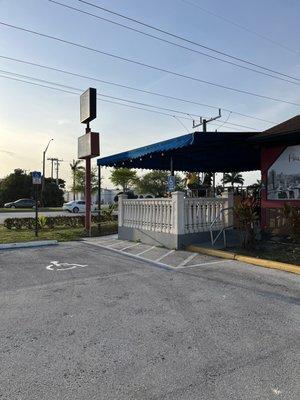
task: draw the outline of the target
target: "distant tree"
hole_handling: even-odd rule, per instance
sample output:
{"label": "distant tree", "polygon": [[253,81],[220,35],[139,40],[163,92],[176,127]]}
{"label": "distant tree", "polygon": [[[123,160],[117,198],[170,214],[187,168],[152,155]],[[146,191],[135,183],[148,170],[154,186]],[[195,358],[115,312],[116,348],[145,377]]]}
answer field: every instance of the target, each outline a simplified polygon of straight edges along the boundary
{"label": "distant tree", "polygon": [[64,193],[63,189],[65,186],[65,181],[61,179],[59,179],[58,185],[56,185],[56,181],[54,181],[50,178],[45,178],[44,197],[43,195],[44,200],[44,204],[42,204],[46,207],[59,207],[63,205],[64,199]]}
{"label": "distant tree", "polygon": [[239,172],[233,172],[231,173],[225,173],[223,178],[222,180],[223,184],[227,184],[228,182],[233,188],[234,184],[239,184],[243,185],[244,181],[244,179],[241,173]]}
{"label": "distant tree", "polygon": [[[137,180],[136,187],[137,191],[141,194],[151,194],[156,197],[162,197],[166,194],[167,190],[167,181],[170,174],[166,171],[162,171],[154,170],[146,174]],[[178,175],[175,176],[176,185],[175,190],[184,190],[184,186],[183,179]]]}
{"label": "distant tree", "polygon": [[[131,190],[127,190],[129,191],[126,191],[127,198],[130,199],[134,199],[138,198],[138,196],[134,194],[135,193]],[[118,201],[118,196],[121,194],[123,194],[123,192],[119,192],[114,198],[114,202],[117,203]]]}
{"label": "distant tree", "polygon": [[254,197],[258,197],[260,194],[262,186],[262,184],[261,180],[257,180],[257,182],[251,185],[247,186],[248,191],[250,191]]}
{"label": "distant tree", "polygon": [[[34,198],[34,190],[32,183],[32,178],[31,174],[27,174],[24,170],[20,169],[16,169],[15,171],[0,181],[0,206],[7,202],[14,201],[21,198]],[[58,180],[58,187],[55,181],[51,180],[51,178],[45,178],[44,199],[44,205],[48,207],[49,206],[61,206],[63,203],[63,190],[65,187],[65,181],[61,179]],[[39,188],[39,196],[40,194],[40,186]]]}
{"label": "distant tree", "polygon": [[[75,177],[75,185],[73,186],[76,193],[79,192],[85,193],[85,168],[83,167],[81,168],[76,170]],[[91,188],[92,192],[96,192],[98,187],[97,167],[93,167],[91,171]]]}
{"label": "distant tree", "polygon": [[33,198],[32,178],[30,174],[26,174],[25,170],[19,169],[15,169],[13,173],[10,174],[4,178],[0,182],[0,202],[1,206],[7,202],[14,201],[21,198]]}
{"label": "distant tree", "polygon": [[203,186],[210,187],[212,186],[213,177],[213,173],[212,172],[208,172],[206,173],[205,173],[203,181]]}
{"label": "distant tree", "polygon": [[123,192],[127,192],[129,188],[135,184],[138,178],[137,179],[136,171],[132,170],[128,168],[115,168],[111,173],[110,179],[111,181],[116,187],[121,186]]}
{"label": "distant tree", "polygon": [[186,173],[184,180],[185,185],[188,189],[193,190],[198,189],[200,185],[199,173],[195,172],[190,172]]}
{"label": "distant tree", "polygon": [[74,202],[76,198],[76,188],[75,190],[76,182],[76,177],[77,171],[82,170],[84,170],[84,168],[81,164],[82,160],[75,160],[73,159],[72,163],[69,164],[72,172],[72,184],[73,198]]}

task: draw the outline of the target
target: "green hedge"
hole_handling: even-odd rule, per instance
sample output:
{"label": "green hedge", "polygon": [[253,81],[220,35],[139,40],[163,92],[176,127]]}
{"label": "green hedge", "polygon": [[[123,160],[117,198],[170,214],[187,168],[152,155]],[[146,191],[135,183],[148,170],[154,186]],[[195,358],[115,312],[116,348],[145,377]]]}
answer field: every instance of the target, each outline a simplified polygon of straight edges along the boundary
{"label": "green hedge", "polygon": [[[70,227],[75,228],[84,226],[85,217],[83,216],[52,216],[42,217],[40,225],[44,228],[52,229],[56,227]],[[27,229],[32,230],[35,226],[35,218],[29,217],[31,218],[6,218],[4,221],[4,226],[8,229],[14,229],[18,230],[23,229]],[[101,216],[101,222],[111,222],[117,220],[117,216]],[[92,215],[92,223],[98,223],[98,215]]]}

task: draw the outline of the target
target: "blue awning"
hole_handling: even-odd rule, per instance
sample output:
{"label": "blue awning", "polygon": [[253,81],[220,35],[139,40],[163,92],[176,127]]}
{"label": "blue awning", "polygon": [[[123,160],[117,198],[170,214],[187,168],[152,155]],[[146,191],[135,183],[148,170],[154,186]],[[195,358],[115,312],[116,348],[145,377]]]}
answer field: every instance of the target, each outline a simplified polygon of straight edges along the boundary
{"label": "blue awning", "polygon": [[171,139],[138,148],[106,157],[101,158],[96,161],[98,165],[110,167],[122,167],[142,169],[170,170],[171,161],[172,159],[174,171],[209,172],[223,172],[248,171],[260,169],[260,149],[256,145],[249,142],[248,139],[256,134],[255,133],[243,132],[244,133],[210,132],[195,132]]}

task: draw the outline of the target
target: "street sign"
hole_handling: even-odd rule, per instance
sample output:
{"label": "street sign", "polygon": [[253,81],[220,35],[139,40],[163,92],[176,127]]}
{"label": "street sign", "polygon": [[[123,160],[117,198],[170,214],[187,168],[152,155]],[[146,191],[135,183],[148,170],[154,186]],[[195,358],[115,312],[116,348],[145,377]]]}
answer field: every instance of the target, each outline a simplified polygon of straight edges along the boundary
{"label": "street sign", "polygon": [[37,171],[33,171],[32,174],[32,182],[34,186],[35,196],[35,235],[37,238],[38,234],[38,185],[41,185],[42,181],[42,176],[41,172]]}
{"label": "street sign", "polygon": [[97,102],[96,100],[97,92],[95,88],[88,88],[80,97],[80,122],[83,123],[88,123],[96,118],[97,114],[96,106]]}
{"label": "street sign", "polygon": [[32,174],[32,181],[33,185],[40,185],[42,181],[42,176],[41,172],[35,171],[33,171]]}
{"label": "street sign", "polygon": [[176,184],[175,180],[175,176],[171,175],[169,176],[168,177],[167,185],[168,187],[168,192],[173,192],[175,189]]}
{"label": "street sign", "polygon": [[81,159],[90,158],[99,156],[100,152],[99,139],[99,133],[97,132],[88,132],[78,138],[78,158]]}

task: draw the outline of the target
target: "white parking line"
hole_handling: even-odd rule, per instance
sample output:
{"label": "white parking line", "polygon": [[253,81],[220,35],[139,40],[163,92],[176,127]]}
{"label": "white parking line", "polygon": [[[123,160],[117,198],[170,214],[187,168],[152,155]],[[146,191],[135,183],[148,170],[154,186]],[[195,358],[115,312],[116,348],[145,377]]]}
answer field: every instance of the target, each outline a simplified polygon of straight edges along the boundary
{"label": "white parking line", "polygon": [[191,255],[181,262],[177,267],[181,267],[184,266],[199,254],[197,253],[195,253]]}
{"label": "white parking line", "polygon": [[139,256],[155,248],[157,246],[153,246],[137,254],[137,256]]}
{"label": "white parking line", "polygon": [[196,257],[199,253],[194,253],[190,255],[177,266],[175,266],[161,262],[162,258],[163,259],[177,250],[171,250],[166,253],[155,260],[151,260],[151,259],[140,256],[156,248],[156,246],[151,246],[139,253],[135,254],[124,251],[124,249],[135,247],[142,243],[136,243],[126,247],[122,249],[117,249],[113,246],[122,242],[130,243],[127,241],[119,241],[111,246],[107,246],[103,243],[99,243],[85,241],[86,244],[95,246],[121,254],[134,258],[141,261],[145,261],[164,269],[174,270],[172,271],[178,270],[212,265],[217,264],[233,262],[233,260],[222,260],[207,262],[200,263],[191,265],[185,265],[189,262]]}
{"label": "white parking line", "polygon": [[117,243],[111,244],[106,247],[111,248],[112,248],[116,245],[118,245],[122,243],[129,243],[126,241],[118,241]]}
{"label": "white parking line", "polygon": [[94,243],[100,243],[104,246],[107,246],[108,247],[116,243],[116,240],[111,241],[113,240],[109,241],[105,241],[107,242],[102,241],[96,242]]}
{"label": "white parking line", "polygon": [[163,255],[154,261],[158,262],[162,260],[162,259],[175,252],[175,250],[170,250],[170,251]]}
{"label": "white parking line", "polygon": [[138,244],[131,245],[121,249],[121,251],[124,251],[131,248],[136,247],[140,245],[140,243],[136,243]]}
{"label": "white parking line", "polygon": [[181,266],[176,267],[177,269],[182,268],[186,268],[184,269],[188,268],[199,267],[209,265],[221,263],[227,263],[235,261],[233,260],[219,260],[221,261],[216,261],[203,263],[192,265],[185,266],[181,267]]}
{"label": "white parking line", "polygon": [[[161,268],[168,270],[174,270],[175,268],[169,265],[154,261],[155,260],[148,259],[141,257],[138,255],[125,252],[122,251],[114,248],[110,248],[105,246],[98,243],[94,243],[86,241],[82,243],[93,246],[96,246],[102,248],[106,250],[109,250],[116,253],[121,254],[125,256],[149,263],[158,267]],[[151,249],[157,247],[155,246],[154,246],[149,249],[148,249],[144,252],[151,250]]]}

